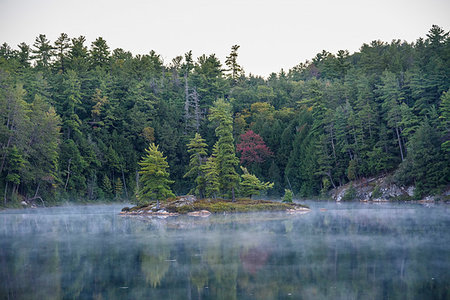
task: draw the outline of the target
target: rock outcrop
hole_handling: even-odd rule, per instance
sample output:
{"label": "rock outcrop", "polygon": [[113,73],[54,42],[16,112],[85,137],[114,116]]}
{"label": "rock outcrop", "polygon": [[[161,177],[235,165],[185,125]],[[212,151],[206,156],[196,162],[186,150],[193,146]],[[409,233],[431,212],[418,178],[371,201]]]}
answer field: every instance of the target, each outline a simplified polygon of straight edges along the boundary
{"label": "rock outcrop", "polygon": [[331,191],[332,198],[336,201],[354,200],[365,201],[375,201],[379,202],[390,201],[403,196],[406,197],[412,197],[414,194],[414,186],[405,187],[401,187],[393,183],[392,182],[389,176],[382,176],[380,177],[376,177],[363,179],[352,182]]}

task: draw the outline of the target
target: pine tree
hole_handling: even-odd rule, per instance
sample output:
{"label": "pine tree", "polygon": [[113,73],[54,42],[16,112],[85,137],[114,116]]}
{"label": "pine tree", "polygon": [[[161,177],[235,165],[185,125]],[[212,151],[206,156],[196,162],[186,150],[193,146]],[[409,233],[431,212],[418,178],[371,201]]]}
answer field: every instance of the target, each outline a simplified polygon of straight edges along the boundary
{"label": "pine tree", "polygon": [[401,107],[404,97],[401,91],[395,74],[385,71],[382,77],[381,76],[382,84],[377,87],[377,91],[383,101],[382,106],[385,112],[385,118],[389,127],[394,129],[396,134],[402,161],[404,160],[405,156],[404,152],[404,147],[403,143],[401,139],[401,129],[400,124],[402,120]]}
{"label": "pine tree", "polygon": [[19,185],[21,182],[21,176],[25,166],[26,162],[23,157],[18,151],[17,147],[13,146],[10,150],[7,156],[8,164],[6,167],[5,187],[4,196],[4,205],[6,206],[7,202],[8,188],[10,182],[13,187],[11,194],[13,195],[17,192]]}
{"label": "pine tree", "polygon": [[204,174],[205,182],[205,197],[211,197],[216,198],[217,193],[220,191],[219,176],[219,172],[217,163],[218,147],[217,141],[213,148],[213,151],[210,157],[208,157],[204,165],[202,165],[202,170]]}
{"label": "pine tree", "polygon": [[42,70],[43,69],[47,69],[50,65],[52,57],[52,53],[53,49],[49,41],[44,34],[40,34],[36,39],[34,44],[33,45],[34,49],[32,51],[33,55],[34,54],[31,58],[35,59],[37,68]]}
{"label": "pine tree", "polygon": [[57,40],[55,42],[55,48],[54,46],[56,57],[57,57],[57,61],[55,65],[61,72],[65,72],[66,66],[67,57],[69,48],[70,48],[70,39],[69,39],[67,34],[65,33],[61,33]]}
{"label": "pine tree", "polygon": [[81,134],[80,129],[81,121],[76,111],[81,108],[80,107],[82,103],[81,98],[81,83],[76,72],[71,70],[64,74],[63,81],[63,98],[59,112],[63,118],[63,126],[65,133],[67,139],[72,138],[72,134]]}
{"label": "pine tree", "polygon": [[236,171],[236,168],[239,162],[237,156],[236,158],[233,134],[233,121],[231,113],[231,105],[222,99],[219,99],[214,103],[209,116],[210,121],[218,123],[215,133],[218,138],[218,148],[217,161],[219,173],[219,178],[221,190],[225,193],[231,192],[233,201],[235,201],[235,188],[239,181],[239,176]]}
{"label": "pine tree", "polygon": [[285,189],[285,193],[283,198],[282,201],[286,203],[292,203],[293,201],[293,192],[289,189]]}
{"label": "pine tree", "polygon": [[182,177],[194,177],[196,185],[194,189],[196,195],[197,195],[201,198],[203,198],[205,194],[205,177],[204,172],[202,167],[205,162],[205,156],[207,155],[206,148],[208,146],[205,141],[200,134],[196,133],[194,138],[187,144],[188,149],[188,153],[190,153],[190,158],[189,169],[187,173]]}
{"label": "pine tree", "polygon": [[73,70],[80,72],[87,71],[88,67],[88,49],[84,44],[86,40],[85,36],[80,36],[77,38],[71,38],[71,47],[68,54],[68,66]]}
{"label": "pine tree", "polygon": [[399,169],[396,173],[396,178],[403,184],[409,184],[414,183],[416,187],[415,194],[420,197],[431,192],[442,185],[448,183],[448,179],[450,174],[450,167],[445,162],[445,155],[440,147],[439,136],[437,130],[430,125],[430,121],[426,118],[422,123],[411,139],[408,144],[408,155],[405,161],[400,165]]}
{"label": "pine tree", "polygon": [[90,52],[91,64],[94,69],[98,66],[103,68],[107,66],[110,60],[110,54],[109,47],[106,42],[102,37],[99,37],[93,42],[92,43]]}
{"label": "pine tree", "polygon": [[230,55],[226,57],[226,59],[225,63],[229,69],[226,71],[230,72],[229,75],[230,80],[231,78],[232,84],[232,86],[236,84],[239,77],[241,77],[244,73],[243,69],[242,68],[237,62],[238,53],[237,52],[240,47],[239,45],[233,45],[231,49],[231,51]]}
{"label": "pine tree", "polygon": [[110,180],[108,176],[106,174],[103,178],[102,187],[103,185],[103,191],[106,192],[108,197],[110,197],[113,193],[113,188]]}
{"label": "pine tree", "polygon": [[139,172],[140,176],[140,189],[137,196],[139,203],[147,203],[151,200],[157,200],[157,208],[159,208],[159,202],[170,197],[175,197],[169,185],[175,182],[169,179],[169,173],[167,170],[169,166],[163,154],[153,142],[149,147],[145,150],[146,154],[139,163],[141,167]]}
{"label": "pine tree", "polygon": [[119,178],[117,178],[117,179],[114,186],[114,193],[116,198],[121,198],[123,191],[123,184],[121,179]]}
{"label": "pine tree", "polygon": [[265,182],[261,182],[254,174],[250,174],[246,168],[241,166],[243,173],[241,176],[242,179],[240,185],[240,192],[242,196],[247,197],[252,197],[252,195],[255,195],[263,191],[273,188],[274,184],[275,183]]}
{"label": "pine tree", "polygon": [[440,116],[439,116],[441,127],[444,133],[447,137],[442,144],[442,148],[446,151],[450,153],[450,137],[450,124],[450,88],[448,91],[443,93],[441,97],[440,112]]}

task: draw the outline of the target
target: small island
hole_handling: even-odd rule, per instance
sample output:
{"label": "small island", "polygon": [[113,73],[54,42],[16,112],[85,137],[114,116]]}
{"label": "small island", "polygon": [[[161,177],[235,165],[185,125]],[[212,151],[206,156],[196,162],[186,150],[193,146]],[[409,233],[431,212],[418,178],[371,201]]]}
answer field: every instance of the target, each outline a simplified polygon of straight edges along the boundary
{"label": "small island", "polygon": [[[207,216],[213,213],[253,212],[270,211],[285,211],[290,213],[309,212],[309,208],[303,205],[297,204],[292,202],[293,192],[287,188],[282,202],[262,200],[254,200],[250,198],[272,188],[275,184],[271,182],[264,182],[248,171],[246,167],[239,166],[243,174],[239,175],[236,169],[239,163],[234,146],[231,105],[223,100],[217,100],[211,110],[210,118],[217,126],[215,132],[218,139],[214,145],[211,156],[207,157],[207,151],[208,145],[198,132],[186,146],[190,155],[190,162],[184,178],[191,178],[193,185],[189,196],[175,196],[170,186],[174,181],[170,179],[169,164],[157,145],[153,143],[146,149],[146,153],[139,162],[140,168],[138,181],[140,186],[136,195],[137,203],[135,207],[122,209],[121,215],[137,215],[176,216],[182,214],[187,214],[193,216]],[[241,143],[258,143],[260,147],[252,147],[264,150],[252,153],[252,158],[262,160],[262,155],[267,156],[271,155],[270,150],[265,147],[257,136],[252,136],[247,140],[241,137]],[[239,144],[237,150],[251,147]],[[241,164],[246,161],[241,159]]]}
{"label": "small island", "polygon": [[305,205],[294,203],[287,203],[264,200],[255,200],[248,198],[238,198],[234,201],[220,198],[215,199],[211,198],[199,199],[192,195],[171,198],[159,205],[155,202],[148,204],[138,205],[130,208],[128,207],[123,208],[120,215],[138,215],[161,216],[177,216],[181,214],[186,214],[192,216],[208,216],[212,213],[228,213],[251,212],[274,211],[284,211],[288,213],[305,213],[311,210]]}

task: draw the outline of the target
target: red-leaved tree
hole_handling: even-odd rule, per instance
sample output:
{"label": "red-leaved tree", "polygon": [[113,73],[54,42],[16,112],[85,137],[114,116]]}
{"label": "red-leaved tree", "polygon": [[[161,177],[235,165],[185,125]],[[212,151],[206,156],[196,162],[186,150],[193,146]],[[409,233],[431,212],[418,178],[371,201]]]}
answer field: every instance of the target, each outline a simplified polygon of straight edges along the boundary
{"label": "red-leaved tree", "polygon": [[240,161],[243,165],[247,164],[256,163],[261,163],[265,161],[265,159],[273,155],[272,151],[266,146],[263,140],[260,135],[255,133],[251,130],[249,130],[240,136],[240,141],[237,145],[237,152],[240,153]]}

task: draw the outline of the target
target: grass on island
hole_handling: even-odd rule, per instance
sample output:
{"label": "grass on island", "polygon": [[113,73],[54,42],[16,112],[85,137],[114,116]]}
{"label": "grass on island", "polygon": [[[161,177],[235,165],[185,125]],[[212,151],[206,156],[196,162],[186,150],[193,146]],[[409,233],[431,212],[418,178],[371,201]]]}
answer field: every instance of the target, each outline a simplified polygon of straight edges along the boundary
{"label": "grass on island", "polygon": [[[169,199],[165,202],[161,202],[160,209],[163,209],[170,213],[177,213],[184,214],[195,211],[206,210],[212,213],[235,212],[247,212],[270,211],[284,211],[291,209],[308,208],[308,206],[294,203],[286,203],[263,200],[254,200],[247,198],[237,198],[235,202],[231,200],[218,198],[216,199],[209,198],[203,199],[198,199],[190,203],[186,202],[184,205],[180,205],[179,200],[183,197],[178,197],[173,199]],[[130,212],[139,212],[152,211],[152,207],[155,203],[137,206],[124,210]]]}

